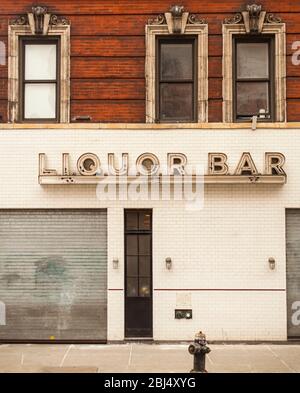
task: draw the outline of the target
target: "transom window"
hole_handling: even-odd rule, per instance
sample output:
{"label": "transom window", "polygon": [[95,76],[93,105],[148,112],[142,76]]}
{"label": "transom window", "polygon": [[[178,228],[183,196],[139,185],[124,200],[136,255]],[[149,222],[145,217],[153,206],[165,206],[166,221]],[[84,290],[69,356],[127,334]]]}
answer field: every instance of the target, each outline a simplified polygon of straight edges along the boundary
{"label": "transom window", "polygon": [[267,120],[272,121],[274,117],[274,50],[273,37],[252,37],[248,38],[242,37],[238,37],[234,39],[234,76],[233,80],[234,104],[234,117],[236,121],[249,120],[255,115],[258,115],[260,120],[266,121]]}
{"label": "transom window", "polygon": [[157,40],[156,70],[157,78],[156,96],[157,122],[191,122],[196,121],[197,117],[197,67],[196,63],[197,55],[197,38],[166,38],[158,37]]}
{"label": "transom window", "polygon": [[20,41],[20,95],[21,99],[20,112],[20,121],[58,121],[59,117],[59,63],[58,59],[60,58],[59,49],[59,38],[43,39],[37,39],[22,37]]}

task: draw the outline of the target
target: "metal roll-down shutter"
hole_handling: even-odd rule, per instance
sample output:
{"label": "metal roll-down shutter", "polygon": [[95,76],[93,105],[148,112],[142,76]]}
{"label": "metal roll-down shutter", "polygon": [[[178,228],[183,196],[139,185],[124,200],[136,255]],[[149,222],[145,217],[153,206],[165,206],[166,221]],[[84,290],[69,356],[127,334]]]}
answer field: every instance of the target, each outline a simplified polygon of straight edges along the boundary
{"label": "metal roll-down shutter", "polygon": [[107,215],[105,210],[1,210],[0,215],[0,302],[4,303],[6,312],[6,324],[0,326],[0,340],[21,340],[25,341],[42,340],[83,340],[105,341],[107,336]]}
{"label": "metal roll-down shutter", "polygon": [[287,309],[288,331],[288,336],[291,338],[300,338],[300,209],[288,209],[286,219],[286,239],[287,243],[286,247],[287,259]]}

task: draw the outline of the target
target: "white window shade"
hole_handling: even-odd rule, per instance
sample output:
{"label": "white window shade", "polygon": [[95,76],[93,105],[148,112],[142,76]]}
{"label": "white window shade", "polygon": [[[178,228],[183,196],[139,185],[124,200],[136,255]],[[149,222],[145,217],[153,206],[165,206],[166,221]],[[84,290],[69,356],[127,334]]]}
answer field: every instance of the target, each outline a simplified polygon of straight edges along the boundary
{"label": "white window shade", "polygon": [[27,83],[25,86],[25,103],[24,114],[25,119],[55,119],[56,115],[56,84],[52,83]]}
{"label": "white window shade", "polygon": [[57,62],[56,55],[56,44],[25,44],[25,80],[56,80],[56,66]]}

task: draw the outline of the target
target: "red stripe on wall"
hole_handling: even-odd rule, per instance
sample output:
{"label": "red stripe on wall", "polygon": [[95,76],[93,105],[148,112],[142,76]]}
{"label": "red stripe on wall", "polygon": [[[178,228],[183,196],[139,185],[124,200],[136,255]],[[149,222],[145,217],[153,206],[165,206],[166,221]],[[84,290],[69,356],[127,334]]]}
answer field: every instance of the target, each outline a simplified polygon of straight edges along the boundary
{"label": "red stripe on wall", "polygon": [[154,289],[154,291],[280,291],[284,292],[286,291],[285,289],[273,288],[268,289],[262,288],[183,288],[157,288],[159,289]]}

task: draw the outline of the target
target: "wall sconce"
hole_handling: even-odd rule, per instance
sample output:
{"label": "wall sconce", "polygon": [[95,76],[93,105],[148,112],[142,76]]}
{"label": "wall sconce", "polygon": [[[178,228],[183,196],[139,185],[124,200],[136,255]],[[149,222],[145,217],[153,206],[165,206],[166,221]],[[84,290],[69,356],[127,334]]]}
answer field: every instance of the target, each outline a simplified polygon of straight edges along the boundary
{"label": "wall sconce", "polygon": [[169,271],[172,267],[172,261],[170,257],[167,257],[165,260],[166,264],[166,267]]}
{"label": "wall sconce", "polygon": [[118,269],[119,265],[119,261],[116,257],[114,260],[113,258],[113,269]]}
{"label": "wall sconce", "polygon": [[270,257],[268,261],[269,263],[269,268],[272,270],[276,269],[275,268],[275,259],[272,257]]}

